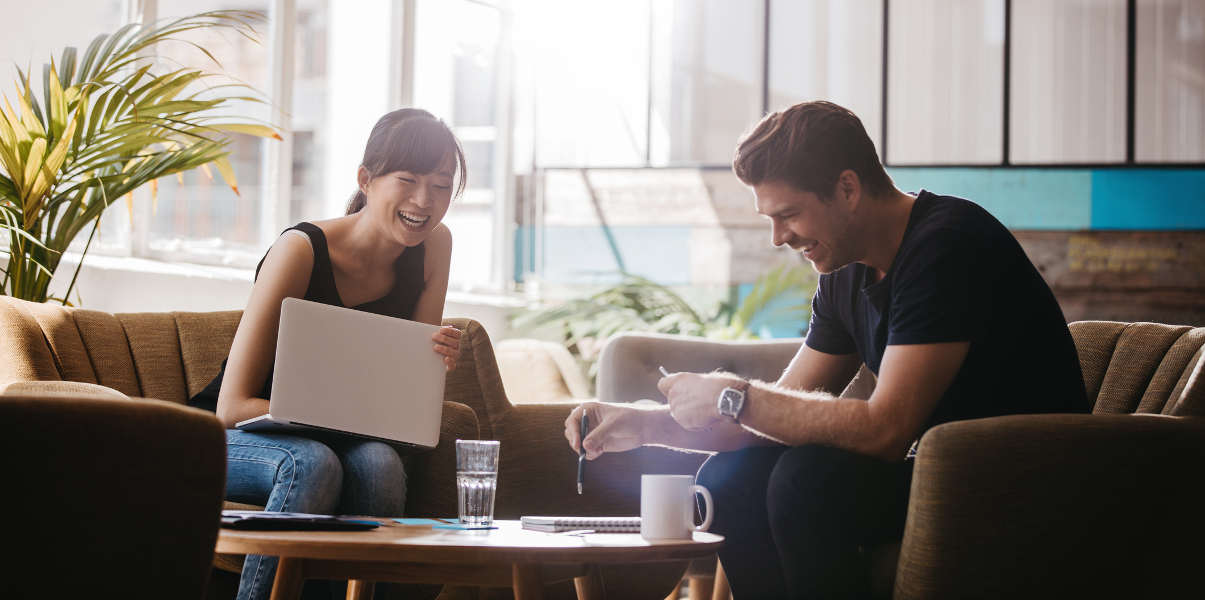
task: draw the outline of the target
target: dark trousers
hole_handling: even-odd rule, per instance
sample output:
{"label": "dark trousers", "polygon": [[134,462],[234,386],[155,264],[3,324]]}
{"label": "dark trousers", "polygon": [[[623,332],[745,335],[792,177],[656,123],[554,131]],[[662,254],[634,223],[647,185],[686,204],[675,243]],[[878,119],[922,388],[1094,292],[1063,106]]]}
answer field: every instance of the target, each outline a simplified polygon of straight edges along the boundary
{"label": "dark trousers", "polygon": [[711,530],[727,537],[719,556],[736,600],[767,598],[864,598],[870,596],[869,553],[876,545],[902,538],[911,479],[912,462],[889,462],[830,447],[812,445],[797,447],[755,447],[713,455],[700,469],[696,480],[713,495],[716,513]]}

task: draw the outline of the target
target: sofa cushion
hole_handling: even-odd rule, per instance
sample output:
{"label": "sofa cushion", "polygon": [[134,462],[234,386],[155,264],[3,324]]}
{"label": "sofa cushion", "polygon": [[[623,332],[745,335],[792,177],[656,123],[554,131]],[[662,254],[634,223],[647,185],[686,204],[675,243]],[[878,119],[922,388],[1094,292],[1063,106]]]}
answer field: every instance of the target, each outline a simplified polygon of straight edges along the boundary
{"label": "sofa cushion", "polygon": [[79,309],[72,312],[98,383],[118,390],[130,396],[146,396],[142,392],[134,366],[134,362],[123,327],[115,316],[105,312]]}
{"label": "sofa cushion", "polygon": [[167,313],[148,313],[115,314],[126,335],[143,396],[152,397],[184,404],[188,399],[185,382],[178,335],[173,317]]}
{"label": "sofa cushion", "polygon": [[227,357],[242,314],[241,310],[213,312],[178,312],[172,313],[176,323],[187,393],[190,398],[206,387],[216,376],[220,370],[221,362]]}

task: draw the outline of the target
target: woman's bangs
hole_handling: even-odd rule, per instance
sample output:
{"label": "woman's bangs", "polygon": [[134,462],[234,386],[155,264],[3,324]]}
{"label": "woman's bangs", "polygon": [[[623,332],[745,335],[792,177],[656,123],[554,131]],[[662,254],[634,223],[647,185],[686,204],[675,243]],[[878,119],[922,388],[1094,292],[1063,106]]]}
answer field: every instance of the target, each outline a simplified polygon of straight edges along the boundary
{"label": "woman's bangs", "polygon": [[389,133],[384,154],[384,162],[377,174],[382,174],[403,171],[424,175],[433,173],[438,169],[451,163],[453,175],[456,168],[456,143],[444,126],[435,120],[422,119],[419,123],[409,123],[404,127],[396,127]]}

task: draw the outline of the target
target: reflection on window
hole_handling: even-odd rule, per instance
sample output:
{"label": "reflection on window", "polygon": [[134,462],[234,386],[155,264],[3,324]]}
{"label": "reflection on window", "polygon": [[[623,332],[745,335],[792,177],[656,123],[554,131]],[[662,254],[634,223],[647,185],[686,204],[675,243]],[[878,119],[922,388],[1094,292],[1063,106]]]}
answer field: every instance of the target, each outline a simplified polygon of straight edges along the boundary
{"label": "reflection on window", "polygon": [[653,3],[653,76],[651,128],[651,159],[654,166],[681,163],[725,164],[730,162],[736,143],[743,132],[760,117],[762,88],[762,56],[764,23],[763,4],[722,0],[668,0]]}
{"label": "reflection on window", "polygon": [[1012,5],[1010,161],[1017,163],[1069,163],[1120,162],[1125,160],[1126,111],[1126,0],[1098,0],[1094,2],[1051,2],[1047,0],[1014,0]]}
{"label": "reflection on window", "polygon": [[1135,140],[1135,157],[1137,161],[1196,162],[1205,161],[1205,3],[1200,0],[1138,0],[1137,6]]}
{"label": "reflection on window", "polygon": [[[290,122],[292,133],[292,171],[289,204],[288,225],[305,220],[313,221],[335,216],[334,202],[325,197],[326,152],[329,144],[328,86],[329,17],[328,0],[298,0],[294,45],[294,73]],[[348,195],[354,187],[354,179],[346,176]],[[276,225],[283,228],[284,222]]]}
{"label": "reflection on window", "polygon": [[444,220],[452,232],[454,241],[450,273],[451,285],[463,289],[489,285],[495,262],[495,203],[504,182],[498,182],[499,132],[498,128],[499,94],[499,56],[501,52],[502,14],[496,7],[469,0],[418,0],[416,11],[414,85],[414,105],[430,111],[448,123],[461,142],[467,165],[467,181],[464,195],[454,200]]}
{"label": "reflection on window", "polygon": [[536,164],[547,166],[627,166],[643,164],[647,157],[648,122],[649,0],[614,0],[606,2],[565,2],[561,0],[533,0],[516,5],[516,49],[519,65],[527,70],[532,88],[529,111],[534,117],[534,148]]}
{"label": "reflection on window", "polygon": [[1004,0],[890,0],[889,14],[887,162],[897,164],[967,163],[988,164],[1002,162],[1003,58]]}
{"label": "reflection on window", "polygon": [[[160,180],[148,232],[148,246],[151,253],[206,262],[243,265],[252,264],[262,254],[260,228],[262,204],[267,201],[261,172],[266,142],[253,136],[231,135],[230,159],[239,183],[238,196],[215,171],[211,177],[201,170],[185,173],[181,179],[170,177]],[[266,94],[271,51],[266,25],[259,25],[261,42],[257,43],[238,34],[203,29],[187,32],[179,36],[208,50],[220,63],[220,68],[203,53],[184,42],[164,44],[159,58],[165,67],[179,66],[224,72],[228,78],[218,77],[204,83],[208,88],[232,82],[245,83]],[[234,8],[267,12],[267,0],[245,0],[232,7],[229,2],[182,0],[159,0],[159,18],[170,19],[209,10]],[[268,105],[242,101],[231,108],[231,117],[271,120]]]}
{"label": "reflection on window", "polygon": [[857,114],[876,146],[881,138],[881,46],[872,42],[881,37],[882,25],[881,0],[770,0],[769,110],[781,110],[799,102],[822,99],[840,104]]}

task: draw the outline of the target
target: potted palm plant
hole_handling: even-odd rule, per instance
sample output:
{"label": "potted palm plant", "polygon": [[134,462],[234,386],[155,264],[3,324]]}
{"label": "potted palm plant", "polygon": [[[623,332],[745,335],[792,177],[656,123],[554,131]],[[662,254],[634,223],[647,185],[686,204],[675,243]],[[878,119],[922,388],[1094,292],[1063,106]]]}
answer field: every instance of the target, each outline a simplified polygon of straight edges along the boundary
{"label": "potted palm plant", "polygon": [[[73,46],[65,49],[57,63],[53,60],[44,66],[41,96],[32,91],[28,75],[19,70],[19,88],[12,104],[6,95],[0,113],[0,230],[9,235],[0,293],[38,302],[47,300],[48,286],[68,246],[87,226],[97,224],[104,211],[116,200],[161,177],[211,165],[238,194],[236,177],[228,158],[229,133],[281,138],[273,127],[265,123],[228,117],[232,104],[242,101],[262,102],[245,84],[204,85],[219,73],[191,68],[166,68],[155,61],[155,46],[171,39],[191,44],[181,36],[191,31],[208,28],[226,29],[256,40],[255,25],[265,20],[261,14],[247,11],[213,11],[151,25],[130,24],[93,40],[81,57]],[[61,300],[65,305],[83,261],[83,255]],[[95,231],[94,226],[82,251],[85,257]],[[192,43],[196,48],[218,63],[206,49]]]}

